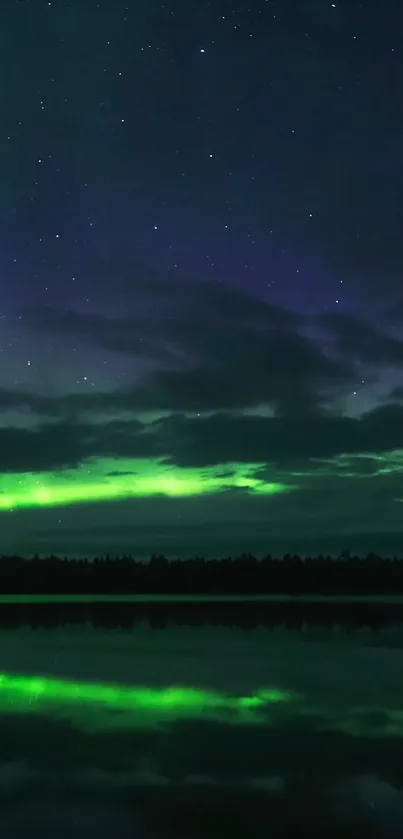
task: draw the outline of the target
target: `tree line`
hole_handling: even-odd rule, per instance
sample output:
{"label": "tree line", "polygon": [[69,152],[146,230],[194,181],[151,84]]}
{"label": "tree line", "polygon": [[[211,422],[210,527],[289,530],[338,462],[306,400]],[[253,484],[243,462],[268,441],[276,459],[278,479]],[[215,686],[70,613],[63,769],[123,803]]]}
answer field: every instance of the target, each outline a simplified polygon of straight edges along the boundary
{"label": "tree line", "polygon": [[168,559],[162,555],[153,555],[148,562],[141,562],[130,556],[112,556],[108,554],[93,559],[69,558],[54,556],[26,558],[6,555],[0,556],[0,594],[109,594],[254,595],[394,595],[403,594],[403,557],[383,557],[373,554],[361,557],[344,552],[340,557],[321,556],[303,557],[288,554],[282,557],[265,556],[261,558],[246,554],[208,559],[198,556],[182,559]]}

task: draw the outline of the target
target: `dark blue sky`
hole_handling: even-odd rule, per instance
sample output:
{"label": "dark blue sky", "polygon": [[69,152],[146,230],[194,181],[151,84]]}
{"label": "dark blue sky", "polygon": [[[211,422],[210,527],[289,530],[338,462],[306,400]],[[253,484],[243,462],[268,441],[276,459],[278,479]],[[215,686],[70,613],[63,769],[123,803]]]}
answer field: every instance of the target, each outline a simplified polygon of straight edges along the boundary
{"label": "dark blue sky", "polygon": [[403,55],[400,39],[403,11],[396,2],[304,0],[276,2],[107,2],[3,0],[0,16],[1,112],[0,273],[0,513],[4,548],[23,552],[129,550],[146,556],[155,549],[191,554],[200,550],[337,550],[342,548],[392,550],[402,547],[403,403],[403,241],[402,237]]}

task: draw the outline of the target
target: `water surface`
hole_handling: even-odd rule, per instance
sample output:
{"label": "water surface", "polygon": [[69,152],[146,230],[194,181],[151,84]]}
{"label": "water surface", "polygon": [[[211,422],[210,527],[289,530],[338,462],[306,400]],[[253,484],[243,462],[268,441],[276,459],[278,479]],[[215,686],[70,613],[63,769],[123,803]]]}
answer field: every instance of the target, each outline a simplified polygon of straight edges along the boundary
{"label": "water surface", "polygon": [[403,682],[402,629],[393,626],[375,633],[367,628],[348,633],[342,630],[305,627],[304,631],[260,628],[248,632],[236,627],[168,627],[157,632],[144,622],[127,631],[79,626],[45,629],[23,628],[0,631],[0,733],[2,746],[0,769],[0,828],[6,837],[32,835],[60,837],[109,836],[162,838],[298,836],[358,836],[399,836],[403,835]]}

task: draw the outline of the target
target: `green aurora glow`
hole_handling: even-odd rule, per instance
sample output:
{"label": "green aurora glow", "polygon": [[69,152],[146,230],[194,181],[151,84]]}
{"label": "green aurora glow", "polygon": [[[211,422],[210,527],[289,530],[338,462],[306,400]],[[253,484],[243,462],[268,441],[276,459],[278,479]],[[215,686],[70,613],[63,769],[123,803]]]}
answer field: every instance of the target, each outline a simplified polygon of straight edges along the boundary
{"label": "green aurora glow", "polygon": [[77,503],[111,501],[137,497],[169,496],[175,497],[198,496],[243,488],[247,493],[272,495],[292,491],[297,486],[276,482],[270,482],[254,477],[265,464],[227,464],[201,470],[174,467],[159,461],[132,459],[128,460],[106,459],[88,461],[74,470],[64,470],[54,473],[24,473],[0,474],[0,510],[9,511],[24,507],[43,507],[72,505]]}

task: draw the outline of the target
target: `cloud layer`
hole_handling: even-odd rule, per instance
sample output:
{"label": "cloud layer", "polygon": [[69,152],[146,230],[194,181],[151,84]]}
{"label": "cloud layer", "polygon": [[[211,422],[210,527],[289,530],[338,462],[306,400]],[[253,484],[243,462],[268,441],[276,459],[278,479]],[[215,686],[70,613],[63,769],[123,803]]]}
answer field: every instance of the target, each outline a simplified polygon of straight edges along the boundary
{"label": "cloud layer", "polygon": [[[366,412],[362,403],[358,419],[344,412],[345,401],[364,374],[371,385],[377,382],[385,365],[398,369],[403,360],[403,342],[369,323],[344,314],[307,318],[260,301],[238,290],[221,285],[172,283],[154,277],[143,290],[136,317],[98,316],[48,308],[30,311],[26,314],[25,325],[33,334],[59,336],[131,359],[140,366],[131,383],[105,391],[74,392],[57,394],[3,387],[0,391],[0,409],[4,412],[20,412],[31,417],[31,428],[0,428],[1,468],[5,471],[58,469],[76,465],[88,456],[163,457],[176,465],[201,467],[232,461],[290,463],[306,458],[331,457],[347,454],[389,452],[403,445],[403,409],[399,401],[399,388],[394,389],[395,404],[372,404]],[[138,415],[152,413],[153,421],[145,428]],[[159,303],[151,319],[149,311],[154,294]]]}
{"label": "cloud layer", "polygon": [[[133,288],[128,279],[116,284],[117,295],[126,294],[130,316],[118,306],[102,316],[77,309],[31,308],[25,312],[22,327],[38,347],[53,347],[46,352],[60,370],[61,354],[97,360],[126,373],[106,383],[67,384],[62,374],[52,378],[52,387],[36,378],[34,386],[10,383],[0,388],[0,466],[3,497],[18,474],[58,475],[83,480],[95,463],[104,464],[102,481],[137,474],[140,461],[164,474],[166,469],[197,472],[201,492],[208,492],[209,474],[233,476],[227,483],[222,521],[251,518],[253,505],[248,501],[249,479],[300,491],[262,504],[255,498],[255,520],[270,522],[273,537],[287,519],[289,537],[314,526],[333,534],[341,527],[347,532],[358,532],[373,531],[375,509],[378,531],[396,531],[400,517],[403,436],[402,366],[403,343],[393,331],[390,316],[380,317],[377,326],[365,318],[334,312],[306,316],[273,305],[228,285],[167,279],[157,272],[137,277]],[[249,476],[245,482],[236,479],[236,471]],[[200,505],[200,518],[213,514]],[[236,506],[237,496],[244,497],[240,511]]]}

